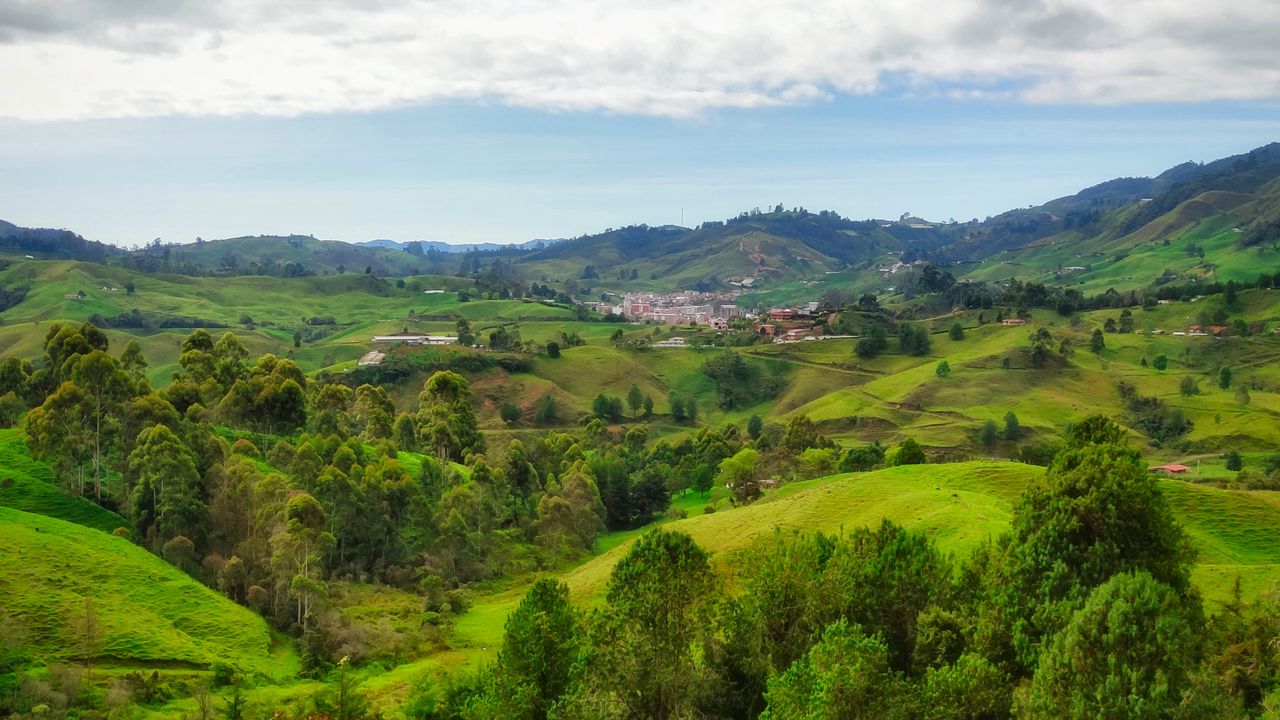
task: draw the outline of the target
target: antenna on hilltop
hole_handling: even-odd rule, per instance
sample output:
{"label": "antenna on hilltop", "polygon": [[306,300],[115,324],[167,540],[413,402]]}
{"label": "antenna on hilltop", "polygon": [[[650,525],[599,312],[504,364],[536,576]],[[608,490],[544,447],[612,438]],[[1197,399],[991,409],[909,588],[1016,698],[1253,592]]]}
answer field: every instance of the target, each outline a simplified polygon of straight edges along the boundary
{"label": "antenna on hilltop", "polygon": [[684,210],[685,209],[681,208],[681,215],[680,226],[684,228]]}

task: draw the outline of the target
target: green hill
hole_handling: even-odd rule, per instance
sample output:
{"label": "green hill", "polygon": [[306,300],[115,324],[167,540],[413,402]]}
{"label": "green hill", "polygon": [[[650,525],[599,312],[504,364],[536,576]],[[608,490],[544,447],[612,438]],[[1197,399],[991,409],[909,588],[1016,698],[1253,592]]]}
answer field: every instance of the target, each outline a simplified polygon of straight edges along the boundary
{"label": "green hill", "polygon": [[[64,521],[7,508],[0,508],[0,587],[0,603],[14,621],[31,651],[43,662],[79,660],[90,651],[99,666],[110,666],[200,669],[220,660],[248,672],[277,676],[283,668],[271,656],[272,639],[262,618],[221,596],[127,540]],[[86,645],[84,626],[87,600],[98,626],[97,641]]]}
{"label": "green hill", "polygon": [[130,527],[130,523],[118,515],[86,499],[66,493],[57,487],[52,473],[46,464],[31,460],[20,429],[5,429],[0,431],[0,505],[73,523],[109,533],[120,527]]}
{"label": "green hill", "polygon": [[[911,530],[926,533],[945,552],[962,559],[985,540],[1007,531],[1012,509],[1026,485],[1042,477],[1043,468],[1007,462],[970,462],[949,464],[906,466],[865,473],[846,474],[790,484],[752,505],[672,522],[666,528],[686,532],[711,554],[720,571],[732,575],[736,552],[777,529],[840,533],[843,529],[876,524],[885,517]],[[1193,578],[1210,601],[1228,600],[1237,575],[1241,579],[1247,598],[1275,588],[1280,581],[1280,537],[1273,531],[1280,523],[1280,499],[1275,493],[1224,490],[1167,480],[1161,486],[1198,552]],[[592,602],[601,598],[613,565],[627,553],[629,540],[564,575],[576,600]]]}

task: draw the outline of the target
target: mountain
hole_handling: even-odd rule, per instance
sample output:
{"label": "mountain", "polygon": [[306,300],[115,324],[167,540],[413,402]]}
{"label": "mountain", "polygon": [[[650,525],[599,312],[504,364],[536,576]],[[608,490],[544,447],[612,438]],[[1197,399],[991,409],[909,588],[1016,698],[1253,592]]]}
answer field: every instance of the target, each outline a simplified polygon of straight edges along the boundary
{"label": "mountain", "polygon": [[[566,240],[535,240],[513,245],[376,240],[353,244],[301,236],[248,236],[181,245],[154,244],[129,254],[63,230],[31,229],[0,222],[0,250],[56,258],[119,261],[130,269],[199,275],[246,274],[285,276],[361,273],[396,276],[430,274],[470,276],[501,261],[501,275],[527,283],[581,281],[607,290],[727,287],[728,282],[755,288],[817,282],[834,273],[854,290],[888,291],[873,268],[921,260],[956,268],[952,274],[980,280],[1004,279],[1016,275],[1056,281],[1067,266],[1130,288],[1147,286],[1166,272],[1212,276],[1216,268],[1242,261],[1231,253],[1246,247],[1264,247],[1280,238],[1280,142],[1207,163],[1185,162],[1154,176],[1111,179],[1035,207],[1015,209],[981,221],[939,223],[905,215],[896,220],[853,220],[830,211],[810,212],[802,208],[755,211],[694,227],[633,225]],[[1132,274],[1098,273],[1099,257],[1119,261],[1154,242],[1197,259],[1197,264],[1162,258],[1163,268],[1130,262]]]}
{"label": "mountain", "polygon": [[121,254],[121,249],[100,242],[87,240],[78,234],[64,229],[34,228],[23,227],[0,219],[0,252],[30,254],[34,256],[99,261]]}
{"label": "mountain", "polygon": [[439,241],[416,241],[400,242],[387,239],[377,239],[354,243],[354,245],[364,247],[372,247],[412,252],[415,245],[422,251],[433,250],[449,253],[463,253],[473,251],[496,251],[512,249],[537,249],[560,242],[560,239],[537,239],[515,244],[481,243],[466,243],[456,244]]}

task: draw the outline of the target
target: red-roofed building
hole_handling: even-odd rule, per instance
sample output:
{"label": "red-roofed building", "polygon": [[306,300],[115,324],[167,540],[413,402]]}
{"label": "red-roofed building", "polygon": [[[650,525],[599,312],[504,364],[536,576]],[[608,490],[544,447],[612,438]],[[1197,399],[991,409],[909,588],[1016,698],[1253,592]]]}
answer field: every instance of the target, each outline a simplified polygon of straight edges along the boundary
{"label": "red-roofed building", "polygon": [[1168,464],[1149,467],[1149,471],[1169,475],[1181,475],[1189,472],[1190,468],[1187,466],[1179,464]]}

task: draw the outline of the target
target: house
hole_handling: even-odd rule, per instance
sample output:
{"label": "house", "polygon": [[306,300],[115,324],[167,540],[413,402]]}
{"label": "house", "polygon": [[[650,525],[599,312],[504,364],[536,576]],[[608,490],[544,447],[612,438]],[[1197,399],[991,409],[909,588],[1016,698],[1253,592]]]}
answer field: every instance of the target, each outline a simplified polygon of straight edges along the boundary
{"label": "house", "polygon": [[1001,321],[1003,326],[1021,326],[1026,325],[1027,320],[1020,318],[1006,318]]}
{"label": "house", "polygon": [[773,320],[790,320],[795,319],[797,312],[791,309],[773,309],[767,312],[768,319]]}
{"label": "house", "polygon": [[385,357],[384,353],[374,350],[376,351],[371,351],[362,356],[357,362],[358,367],[372,366],[379,365]]}
{"label": "house", "polygon": [[1176,475],[1181,475],[1189,472],[1190,468],[1187,466],[1179,464],[1167,464],[1163,465],[1153,466],[1148,468],[1149,472],[1159,473],[1173,476]]}
{"label": "house", "polygon": [[679,336],[673,336],[673,337],[653,343],[653,347],[676,348],[686,347],[687,344],[684,338]]}
{"label": "house", "polygon": [[457,336],[440,336],[411,333],[401,333],[392,335],[374,336],[371,341],[376,344],[434,345],[442,345],[457,343]]}
{"label": "house", "polygon": [[709,326],[714,330],[720,331],[724,331],[729,329],[728,321],[720,317],[711,317],[708,321]]}

